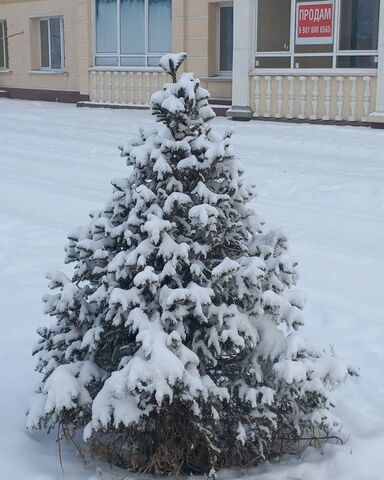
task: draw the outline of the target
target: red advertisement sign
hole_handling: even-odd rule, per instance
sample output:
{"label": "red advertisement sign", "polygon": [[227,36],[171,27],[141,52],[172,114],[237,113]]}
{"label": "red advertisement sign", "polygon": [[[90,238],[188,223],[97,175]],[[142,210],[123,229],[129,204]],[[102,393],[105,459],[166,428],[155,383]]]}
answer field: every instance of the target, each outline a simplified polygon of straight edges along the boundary
{"label": "red advertisement sign", "polygon": [[297,3],[296,8],[296,44],[333,44],[334,18],[334,5],[333,1],[321,2],[307,2]]}

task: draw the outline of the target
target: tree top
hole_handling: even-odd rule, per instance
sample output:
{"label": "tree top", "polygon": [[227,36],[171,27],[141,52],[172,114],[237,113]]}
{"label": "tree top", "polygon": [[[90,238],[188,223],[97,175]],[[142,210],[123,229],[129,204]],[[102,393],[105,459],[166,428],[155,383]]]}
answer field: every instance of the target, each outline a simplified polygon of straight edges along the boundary
{"label": "tree top", "polygon": [[164,55],[160,60],[159,64],[162,69],[172,76],[173,82],[176,83],[176,74],[179,68],[184,61],[187,57],[187,55],[184,51],[176,54],[171,53]]}

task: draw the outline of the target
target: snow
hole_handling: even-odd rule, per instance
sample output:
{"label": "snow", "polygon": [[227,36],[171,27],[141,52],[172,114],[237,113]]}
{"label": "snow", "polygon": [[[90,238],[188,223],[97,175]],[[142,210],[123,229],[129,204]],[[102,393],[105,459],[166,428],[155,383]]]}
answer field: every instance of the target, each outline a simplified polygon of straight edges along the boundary
{"label": "snow", "polygon": [[166,72],[170,74],[175,73],[181,64],[185,59],[188,55],[184,52],[180,52],[182,53],[174,54],[172,53],[164,55],[160,60],[160,65]]}
{"label": "snow", "polygon": [[227,275],[239,269],[240,267],[239,263],[235,261],[230,259],[227,257],[218,265],[211,272],[213,276],[222,276]]}
{"label": "snow", "polygon": [[[344,446],[328,443],[322,450],[308,449],[300,459],[286,458],[279,464],[262,466],[249,472],[250,476],[259,480],[378,480],[382,475],[382,451],[384,447],[384,384],[381,379],[384,356],[383,288],[384,198],[384,132],[361,128],[283,124],[270,122],[233,123],[225,119],[215,119],[214,125],[222,135],[229,126],[235,127],[233,143],[250,179],[256,184],[259,196],[255,201],[259,213],[270,221],[269,226],[282,226],[288,237],[293,256],[298,259],[301,278],[299,286],[306,294],[305,325],[301,333],[314,343],[360,366],[359,382],[350,382],[335,393],[337,405],[336,413],[344,426],[342,435],[347,441]],[[126,171],[116,147],[134,133],[139,123],[151,128],[153,120],[148,112],[76,109],[74,106],[0,99],[0,255],[1,329],[0,340],[0,471],[6,480],[48,480],[65,479],[94,480],[101,477],[108,480],[122,478],[125,473],[92,460],[86,469],[73,448],[62,445],[65,475],[60,470],[54,431],[50,437],[43,433],[28,433],[25,429],[25,413],[39,376],[33,373],[34,361],[31,357],[31,349],[36,340],[35,328],[51,322],[42,312],[41,296],[47,292],[46,271],[63,270],[63,249],[67,232],[87,222],[88,212],[99,209],[111,192],[110,179],[126,176]],[[220,472],[219,478],[239,478],[248,472]],[[285,375],[299,375],[292,365],[285,364]],[[166,227],[156,219],[156,227],[147,228],[155,238],[157,229]],[[50,275],[51,281],[66,280]],[[136,152],[144,157],[148,152]]]}
{"label": "snow", "polygon": [[192,221],[192,225],[197,225],[202,228],[206,228],[209,224],[214,223],[215,219],[218,217],[219,213],[216,208],[210,205],[206,204],[200,204],[202,205],[197,205],[193,207],[189,210],[189,217]]}

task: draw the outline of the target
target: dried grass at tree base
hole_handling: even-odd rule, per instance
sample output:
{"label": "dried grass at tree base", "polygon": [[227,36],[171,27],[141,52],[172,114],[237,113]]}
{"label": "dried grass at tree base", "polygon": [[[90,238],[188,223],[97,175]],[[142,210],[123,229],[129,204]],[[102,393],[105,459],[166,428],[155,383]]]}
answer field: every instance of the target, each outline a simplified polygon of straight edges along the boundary
{"label": "dried grass at tree base", "polygon": [[[246,468],[256,466],[264,461],[278,461],[282,455],[287,454],[299,457],[304,449],[308,446],[314,446],[319,447],[324,443],[331,440],[342,444],[341,438],[324,433],[312,431],[307,437],[300,437],[293,430],[281,429],[272,439],[264,458],[255,455],[254,450],[250,445],[244,446],[239,442],[229,444],[225,442],[225,431],[220,435],[218,431],[214,431],[215,424],[206,425],[204,431],[197,429],[193,421],[193,415],[186,409],[185,405],[175,404],[146,417],[145,430],[138,427],[132,428],[126,428],[110,433],[95,432],[91,440],[91,450],[94,455],[114,465],[134,472],[158,475],[171,475],[208,474],[212,468],[216,469],[240,467]],[[213,446],[209,439],[218,434],[223,439],[220,449]],[[230,429],[235,425],[228,421],[226,427]],[[232,434],[226,438],[233,438]]]}
{"label": "dried grass at tree base", "polygon": [[123,429],[114,433],[106,433],[98,432],[94,433],[91,439],[91,449],[92,453],[115,465],[137,472],[159,475],[174,475],[207,472],[217,460],[211,457],[207,439],[208,432],[201,432],[196,429],[191,418],[180,405],[179,407],[174,406],[148,418],[145,424],[145,432],[138,427]]}

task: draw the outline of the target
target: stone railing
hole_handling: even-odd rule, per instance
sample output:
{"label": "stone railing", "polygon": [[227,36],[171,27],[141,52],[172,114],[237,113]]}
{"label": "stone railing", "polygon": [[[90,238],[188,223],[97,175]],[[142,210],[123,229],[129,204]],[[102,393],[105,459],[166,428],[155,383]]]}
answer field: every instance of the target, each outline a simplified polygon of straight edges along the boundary
{"label": "stone railing", "polygon": [[166,80],[166,74],[160,70],[127,71],[103,69],[92,69],[90,72],[90,101],[95,104],[144,106],[148,106],[150,97],[153,92],[161,89]]}
{"label": "stone railing", "polygon": [[284,74],[276,72],[268,72],[261,74],[257,72],[252,72],[252,108],[254,112],[254,117],[333,121],[366,122],[369,114],[375,109],[376,89],[376,74],[345,74],[332,72],[328,74],[307,74],[291,72]]}

